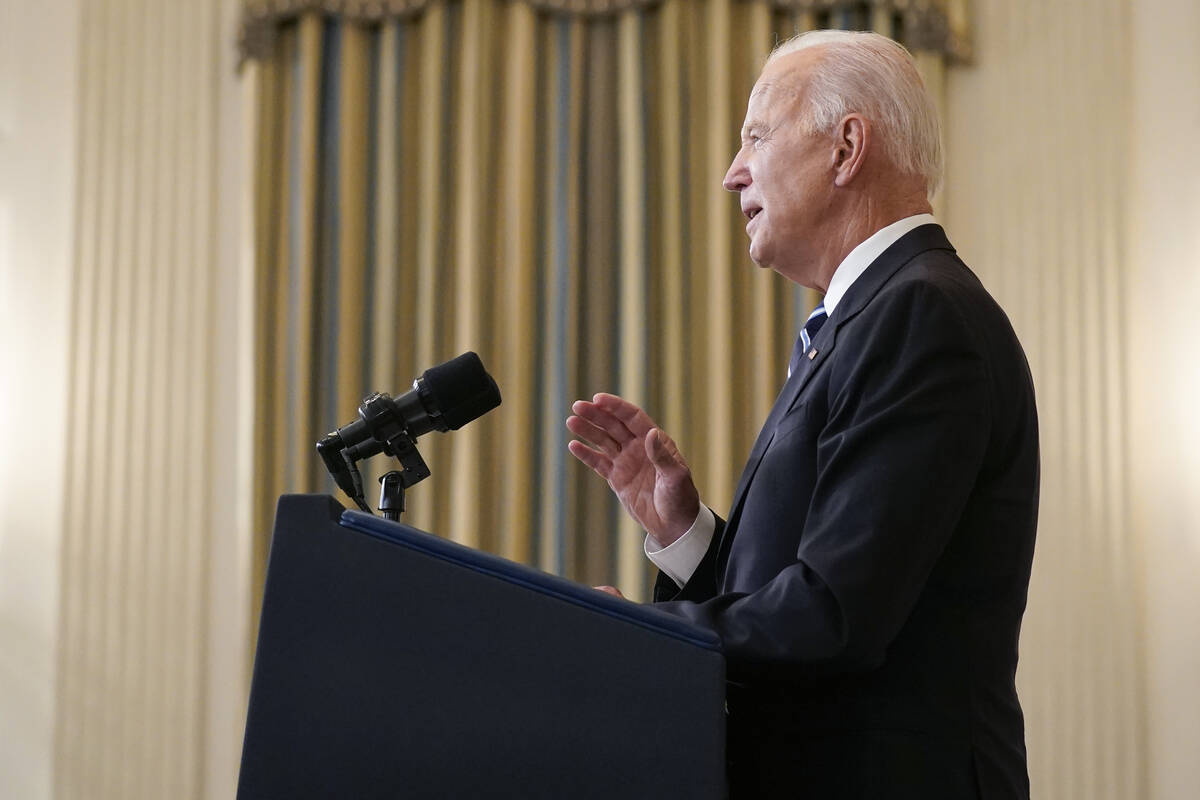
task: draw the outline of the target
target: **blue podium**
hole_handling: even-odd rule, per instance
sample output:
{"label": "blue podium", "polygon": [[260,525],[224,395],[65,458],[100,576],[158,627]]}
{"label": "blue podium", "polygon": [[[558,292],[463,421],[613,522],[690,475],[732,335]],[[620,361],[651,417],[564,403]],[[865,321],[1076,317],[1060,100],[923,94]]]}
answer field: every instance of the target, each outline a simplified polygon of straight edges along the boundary
{"label": "blue podium", "polygon": [[279,501],[268,567],[238,788],[239,800],[274,798],[724,798],[724,662],[715,635],[669,615],[413,529],[343,507],[324,495],[285,495]]}

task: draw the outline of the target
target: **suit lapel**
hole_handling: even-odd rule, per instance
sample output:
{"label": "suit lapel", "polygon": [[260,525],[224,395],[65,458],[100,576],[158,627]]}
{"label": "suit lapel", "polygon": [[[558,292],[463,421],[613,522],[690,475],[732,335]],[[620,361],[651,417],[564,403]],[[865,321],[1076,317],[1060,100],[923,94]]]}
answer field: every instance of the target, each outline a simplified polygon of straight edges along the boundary
{"label": "suit lapel", "polygon": [[785,383],[762,427],[748,458],[733,497],[727,523],[723,531],[718,553],[718,575],[722,572],[741,513],[747,491],[767,450],[772,442],[779,423],[794,406],[810,379],[831,351],[836,340],[836,331],[831,320],[821,330],[811,344],[808,354],[800,360],[800,364]]}
{"label": "suit lapel", "polygon": [[836,330],[828,323],[813,341],[809,351],[816,356],[802,358],[798,367],[785,383],[762,427],[748,458],[734,495],[730,520],[737,510],[747,488],[762,458],[774,437],[775,430],[782,419],[794,405],[811,377],[830,352],[836,339]]}
{"label": "suit lapel", "polygon": [[813,375],[834,350],[839,328],[862,311],[883,285],[903,266],[919,253],[932,249],[953,249],[940,225],[928,224],[914,229],[889,246],[854,283],[838,305],[826,324],[821,328],[797,370],[788,378],[774,404],[754,444],[736,488],[719,545],[717,568],[719,581],[723,579],[725,561],[739,522],[747,491],[767,450],[772,442],[779,423],[796,404]]}

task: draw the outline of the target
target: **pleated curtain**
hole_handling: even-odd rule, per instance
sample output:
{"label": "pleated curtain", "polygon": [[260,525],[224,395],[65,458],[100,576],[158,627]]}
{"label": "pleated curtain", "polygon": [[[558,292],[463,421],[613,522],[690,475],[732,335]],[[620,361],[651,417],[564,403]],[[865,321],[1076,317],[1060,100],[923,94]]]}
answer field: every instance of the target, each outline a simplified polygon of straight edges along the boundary
{"label": "pleated curtain", "polygon": [[[535,3],[518,0],[413,0],[403,3],[248,3],[243,43],[257,102],[254,202],[256,253],[256,584],[261,585],[275,500],[283,492],[333,491],[313,448],[320,435],[353,419],[363,396],[372,391],[402,393],[423,370],[469,349],[478,352],[504,394],[500,408],[452,434],[427,434],[418,443],[433,476],[409,490],[405,520],[416,527],[587,583],[615,583],[633,598],[645,598],[650,578],[640,531],[627,521],[605,484],[568,456],[565,423],[572,400],[609,390],[640,404],[680,443],[708,505],[724,512],[754,436],[781,386],[798,323],[818,298],[750,262],[737,199],[719,185],[737,145],[745,102],[766,55],[778,40],[814,27],[874,28],[910,44],[939,99],[943,61],[963,55],[963,3],[798,3],[691,0]],[[365,465],[369,501],[377,501],[377,476],[391,467],[381,455]]]}

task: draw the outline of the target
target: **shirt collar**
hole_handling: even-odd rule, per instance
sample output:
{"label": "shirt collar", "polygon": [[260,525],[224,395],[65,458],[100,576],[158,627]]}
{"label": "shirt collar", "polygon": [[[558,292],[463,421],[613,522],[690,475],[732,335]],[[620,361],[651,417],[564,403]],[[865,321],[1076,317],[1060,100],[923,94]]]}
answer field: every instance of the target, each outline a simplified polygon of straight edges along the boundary
{"label": "shirt collar", "polygon": [[831,316],[837,305],[854,282],[883,252],[905,234],[917,227],[927,224],[937,224],[932,214],[924,213],[907,217],[893,223],[877,231],[854,248],[845,258],[837,268],[831,279],[823,301],[826,312]]}

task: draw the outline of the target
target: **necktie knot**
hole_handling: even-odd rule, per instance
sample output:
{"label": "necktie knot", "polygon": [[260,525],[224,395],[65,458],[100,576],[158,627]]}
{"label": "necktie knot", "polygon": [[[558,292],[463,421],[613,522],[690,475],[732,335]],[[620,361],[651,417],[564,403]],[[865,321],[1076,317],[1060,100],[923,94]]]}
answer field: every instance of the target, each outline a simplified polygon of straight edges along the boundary
{"label": "necktie knot", "polygon": [[801,359],[811,346],[813,340],[828,318],[824,305],[822,300],[813,310],[808,317],[799,335],[789,363],[789,377],[800,365]]}

